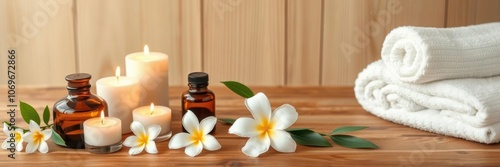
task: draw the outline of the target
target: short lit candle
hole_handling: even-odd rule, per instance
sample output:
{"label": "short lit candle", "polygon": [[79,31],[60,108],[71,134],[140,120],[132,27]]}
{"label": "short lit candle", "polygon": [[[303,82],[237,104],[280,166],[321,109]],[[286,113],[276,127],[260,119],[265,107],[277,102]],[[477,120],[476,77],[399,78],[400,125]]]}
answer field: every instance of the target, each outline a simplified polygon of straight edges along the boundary
{"label": "short lit candle", "polygon": [[132,124],[132,110],[139,106],[140,98],[139,100],[140,93],[140,89],[139,80],[136,78],[120,76],[120,67],[116,67],[115,76],[103,78],[98,80],[96,84],[97,95],[101,96],[107,103],[108,107],[109,116],[115,117],[119,118],[122,122],[122,129],[124,134],[131,132],[130,127],[131,122]]}
{"label": "short lit candle", "polygon": [[169,107],[161,106],[155,106],[152,102],[151,105],[147,106],[140,107],[133,110],[133,120],[139,122],[146,128],[151,125],[156,124],[160,126],[161,127],[161,131],[159,136],[165,135],[171,132],[171,110]]}
{"label": "short lit candle", "polygon": [[122,138],[122,134],[121,130],[122,124],[120,119],[112,117],[104,117],[104,112],[101,112],[101,118],[92,118],[87,120],[83,123],[84,131],[84,140],[86,144],[93,146],[107,146],[115,144],[120,143]]}
{"label": "short lit candle", "polygon": [[141,100],[140,105],[141,106],[147,105],[148,103],[152,102],[158,105],[169,106],[168,72],[169,58],[166,54],[158,52],[150,52],[149,47],[145,44],[143,52],[137,52],[126,55],[126,73],[128,77],[132,77],[140,79],[141,96],[140,97]]}

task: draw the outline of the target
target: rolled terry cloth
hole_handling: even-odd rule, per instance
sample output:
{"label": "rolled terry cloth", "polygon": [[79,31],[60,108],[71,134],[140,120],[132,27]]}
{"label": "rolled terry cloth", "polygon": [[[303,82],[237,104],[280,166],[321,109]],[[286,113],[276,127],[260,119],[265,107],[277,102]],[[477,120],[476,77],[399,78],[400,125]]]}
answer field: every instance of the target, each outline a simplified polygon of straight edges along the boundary
{"label": "rolled terry cloth", "polygon": [[500,141],[500,133],[500,76],[485,78],[472,78],[445,80],[421,84],[413,84],[403,82],[393,75],[381,60],[379,60],[367,66],[358,76],[355,82],[355,96],[364,109],[377,116],[390,121],[423,130],[441,134],[475,141],[483,143],[495,143]]}
{"label": "rolled terry cloth", "polygon": [[488,77],[496,75],[500,75],[500,21],[494,23],[490,23],[464,27],[451,28],[405,27],[400,27],[393,30],[386,36],[382,48],[381,57],[391,71],[402,81],[412,83],[423,83],[438,80],[457,78],[484,77]]}

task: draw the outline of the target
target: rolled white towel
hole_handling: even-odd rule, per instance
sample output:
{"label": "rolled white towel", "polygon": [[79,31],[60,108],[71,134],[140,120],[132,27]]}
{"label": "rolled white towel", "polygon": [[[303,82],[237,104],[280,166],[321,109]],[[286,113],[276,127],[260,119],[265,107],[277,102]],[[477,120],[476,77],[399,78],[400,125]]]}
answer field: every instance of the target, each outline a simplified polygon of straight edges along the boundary
{"label": "rolled white towel", "polygon": [[382,61],[376,61],[361,72],[355,82],[355,94],[358,101],[368,112],[385,119],[419,129],[441,134],[457,137],[484,143],[495,143],[500,141],[500,76],[485,78],[473,78],[446,80],[420,84],[413,84],[402,82],[391,73]]}
{"label": "rolled white towel", "polygon": [[382,48],[381,57],[392,72],[402,81],[412,83],[423,83],[437,80],[457,78],[486,77],[500,75],[500,22],[490,23],[464,27],[448,28],[412,27],[410,26],[397,28],[391,31],[386,37]]}

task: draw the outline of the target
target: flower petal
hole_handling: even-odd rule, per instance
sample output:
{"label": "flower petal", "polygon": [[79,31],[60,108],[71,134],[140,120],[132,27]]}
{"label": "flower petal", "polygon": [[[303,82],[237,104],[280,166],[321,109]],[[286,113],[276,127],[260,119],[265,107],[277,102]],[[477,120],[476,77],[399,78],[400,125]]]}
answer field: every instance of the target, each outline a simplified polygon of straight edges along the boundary
{"label": "flower petal", "polygon": [[152,154],[157,154],[158,152],[156,145],[154,141],[149,141],[146,145],[145,149],[147,153]]}
{"label": "flower petal", "polygon": [[276,150],[280,152],[284,152],[288,153],[291,152],[295,152],[296,148],[296,142],[293,140],[288,132],[281,130],[271,130],[272,132],[270,133],[274,135],[270,137],[271,141],[271,146]]}
{"label": "flower petal", "polygon": [[16,143],[16,150],[20,152],[23,150],[23,140],[21,139],[20,141]]}
{"label": "flower petal", "polygon": [[191,134],[198,131],[199,129],[199,123],[198,119],[194,113],[191,111],[189,109],[183,117],[182,120],[182,124],[185,129]]}
{"label": "flower petal", "polygon": [[219,150],[221,147],[220,143],[218,142],[214,136],[210,135],[206,135],[204,136],[203,147],[206,149],[212,151]]}
{"label": "flower petal", "polygon": [[140,122],[134,121],[133,121],[130,126],[131,129],[133,133],[137,136],[138,136],[142,135],[146,133],[146,131],[144,127]]}
{"label": "flower petal", "polygon": [[194,157],[201,153],[201,152],[203,148],[203,144],[202,146],[201,142],[196,143],[198,144],[193,143],[193,144],[187,146],[185,150],[185,154],[189,156]]}
{"label": "flower petal", "polygon": [[213,130],[214,127],[217,122],[217,118],[213,116],[211,116],[204,118],[200,123],[200,131],[201,129],[203,131],[203,135],[205,135],[209,133],[209,132]]}
{"label": "flower petal", "polygon": [[257,157],[261,154],[268,151],[270,144],[270,140],[268,136],[266,134],[266,137],[262,138],[258,137],[260,136],[255,136],[250,138],[242,149],[242,152],[246,155],[252,157]]}
{"label": "flower petal", "polygon": [[154,140],[157,136],[158,138],[158,136],[161,131],[161,126],[160,126],[156,124],[148,126],[147,131],[147,135],[149,136],[149,140]]}
{"label": "flower petal", "polygon": [[26,153],[31,153],[35,152],[38,148],[39,147],[39,143],[31,142],[31,139],[30,142],[28,142],[26,149]]}
{"label": "flower petal", "polygon": [[52,131],[51,129],[45,129],[47,130],[43,130],[42,133],[44,135],[43,138],[44,141],[48,140],[50,137],[51,139]]}
{"label": "flower petal", "polygon": [[31,132],[40,131],[40,127],[39,126],[35,121],[31,120],[30,119],[29,128]]}
{"label": "flower petal", "polygon": [[294,107],[288,104],[285,104],[276,109],[272,115],[272,122],[276,123],[275,124],[274,129],[277,129],[282,130],[287,128],[291,126],[296,121],[298,117],[298,113],[296,111]]}
{"label": "flower petal", "polygon": [[23,139],[28,142],[31,142],[33,140],[32,137],[32,133],[31,132],[27,132],[23,134]]}
{"label": "flower petal", "polygon": [[128,137],[124,140],[123,145],[124,145],[128,147],[135,147],[141,144],[138,141],[137,143],[138,137],[136,136],[130,136]]}
{"label": "flower petal", "polygon": [[258,124],[256,120],[249,118],[241,117],[243,118],[238,118],[229,129],[229,131],[228,133],[237,135],[241,137],[250,137],[259,135],[259,131],[257,129]]}
{"label": "flower petal", "polygon": [[143,145],[139,145],[141,146],[131,147],[129,151],[129,155],[136,155],[140,153],[144,150],[145,146]]}
{"label": "flower petal", "polygon": [[38,149],[41,153],[47,153],[49,150],[49,148],[46,141],[42,141],[41,140],[40,145]]}
{"label": "flower petal", "polygon": [[191,140],[191,135],[187,133],[182,132],[174,135],[170,140],[168,147],[171,149],[177,149],[188,146],[189,145],[193,143],[193,140]]}
{"label": "flower petal", "polygon": [[269,101],[267,97],[264,93],[259,92],[252,97],[248,98],[245,100],[245,104],[250,112],[251,112],[253,116],[257,121],[257,122],[261,122],[262,119],[269,120],[270,120],[271,116],[271,107]]}
{"label": "flower petal", "polygon": [[10,131],[8,129],[8,125],[5,123],[3,123],[3,133],[8,136],[10,135]]}
{"label": "flower petal", "polygon": [[10,143],[6,142],[8,141],[8,137],[7,139],[5,139],[1,146],[2,149],[6,149],[10,148]]}

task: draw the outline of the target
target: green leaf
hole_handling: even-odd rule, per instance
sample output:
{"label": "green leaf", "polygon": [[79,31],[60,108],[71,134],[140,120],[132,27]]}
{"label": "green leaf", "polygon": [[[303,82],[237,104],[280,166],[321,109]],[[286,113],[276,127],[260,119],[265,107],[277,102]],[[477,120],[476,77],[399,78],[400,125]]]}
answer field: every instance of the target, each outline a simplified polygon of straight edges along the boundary
{"label": "green leaf", "polygon": [[50,127],[52,131],[51,140],[56,144],[67,147],[64,140],[62,138],[53,128],[53,126]]}
{"label": "green leaf", "polygon": [[344,147],[360,149],[361,148],[374,149],[378,148],[378,146],[367,140],[353,136],[347,135],[333,135],[329,137],[335,142],[335,143]]}
{"label": "green leaf", "polygon": [[361,130],[366,128],[368,127],[362,126],[342,126],[344,127],[340,127],[333,130],[330,134],[339,134],[343,133],[356,131]]}
{"label": "green leaf", "polygon": [[245,85],[241,83],[234,81],[223,81],[220,83],[222,83],[231,90],[235,93],[243,97],[244,98],[249,98],[253,96],[254,96],[254,94],[250,88],[249,88]]}
{"label": "green leaf", "polygon": [[230,125],[235,124],[233,123],[237,120],[230,118],[219,118],[219,120],[218,118],[219,122]]}
{"label": "green leaf", "polygon": [[288,131],[286,132],[295,131],[309,130],[311,129],[308,128],[289,128],[284,130]]}
{"label": "green leaf", "polygon": [[29,124],[31,119],[32,120],[35,121],[39,126],[40,124],[40,119],[39,115],[35,109],[30,105],[21,101],[20,102],[20,108],[21,114],[26,123],[28,123]]}
{"label": "green leaf", "polygon": [[309,129],[302,129],[304,130],[300,130],[288,131],[295,142],[297,142],[297,144],[308,146],[328,147],[329,147],[333,146],[323,137],[319,134]]}
{"label": "green leaf", "polygon": [[43,113],[43,119],[44,123],[48,126],[48,124],[50,117],[50,111],[48,107],[49,106],[46,106]]}

